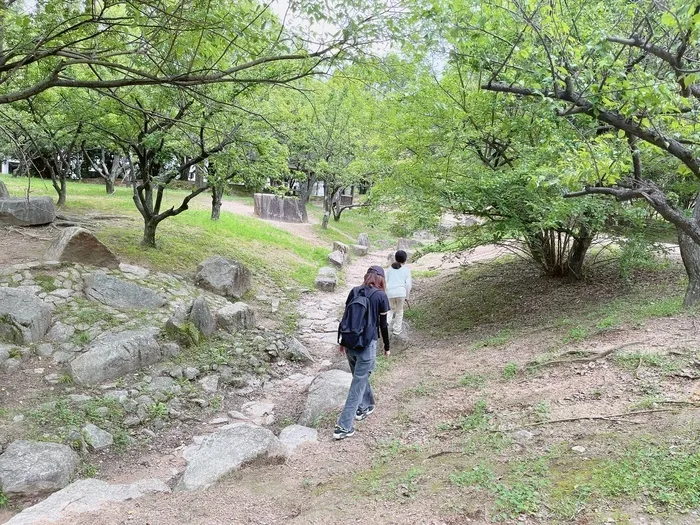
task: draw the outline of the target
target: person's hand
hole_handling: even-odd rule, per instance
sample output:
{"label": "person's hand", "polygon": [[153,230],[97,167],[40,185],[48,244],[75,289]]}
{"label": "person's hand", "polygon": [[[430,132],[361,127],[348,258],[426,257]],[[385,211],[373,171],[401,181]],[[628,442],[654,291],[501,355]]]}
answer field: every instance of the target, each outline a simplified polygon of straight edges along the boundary
{"label": "person's hand", "polygon": [[341,354],[345,353],[345,350],[343,346],[341,345],[339,345],[338,350],[339,353]]}

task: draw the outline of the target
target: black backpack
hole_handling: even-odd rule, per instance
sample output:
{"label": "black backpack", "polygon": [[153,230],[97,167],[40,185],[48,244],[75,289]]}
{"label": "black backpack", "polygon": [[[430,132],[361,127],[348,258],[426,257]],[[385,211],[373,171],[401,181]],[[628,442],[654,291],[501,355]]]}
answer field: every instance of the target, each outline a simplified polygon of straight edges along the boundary
{"label": "black backpack", "polygon": [[370,304],[369,298],[378,290],[373,288],[368,295],[360,294],[366,288],[360,288],[351,301],[347,305],[338,329],[338,343],[346,348],[353,349],[361,349],[367,347],[372,340],[371,335],[366,333],[369,324]]}

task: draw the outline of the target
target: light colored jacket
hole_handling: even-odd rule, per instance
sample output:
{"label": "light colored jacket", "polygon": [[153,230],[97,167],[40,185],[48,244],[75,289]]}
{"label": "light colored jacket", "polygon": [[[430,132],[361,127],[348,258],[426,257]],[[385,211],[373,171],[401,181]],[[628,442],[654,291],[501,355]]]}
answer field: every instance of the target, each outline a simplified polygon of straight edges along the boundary
{"label": "light colored jacket", "polygon": [[385,271],[386,279],[386,293],[389,298],[408,298],[410,294],[412,283],[411,272],[409,266],[404,265],[400,268],[395,270],[392,266]]}

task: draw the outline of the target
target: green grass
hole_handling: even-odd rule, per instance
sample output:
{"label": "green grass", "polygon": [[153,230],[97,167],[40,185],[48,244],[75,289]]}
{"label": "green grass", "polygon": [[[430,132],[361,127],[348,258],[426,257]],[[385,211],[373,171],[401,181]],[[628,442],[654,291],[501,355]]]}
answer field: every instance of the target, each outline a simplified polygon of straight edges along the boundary
{"label": "green grass", "polygon": [[7,497],[1,489],[0,490],[0,509],[3,508],[7,507],[9,501]]}
{"label": "green grass", "polygon": [[513,331],[506,329],[500,331],[494,335],[478,341],[473,344],[474,348],[493,347],[500,347],[510,343],[514,336]]}
{"label": "green grass", "polygon": [[38,286],[42,289],[43,292],[48,293],[55,291],[58,287],[55,283],[55,278],[52,276],[43,274],[39,274],[34,276],[34,280]]}
{"label": "green grass", "polygon": [[505,366],[503,370],[503,378],[507,380],[511,379],[517,375],[519,369],[517,364],[512,362],[508,362]]}
{"label": "green grass", "polygon": [[465,374],[460,380],[460,385],[462,386],[479,390],[483,388],[486,382],[485,378],[481,375],[475,374]]}
{"label": "green grass", "polygon": [[[368,208],[346,209],[342,214],[339,222],[335,222],[331,216],[327,230],[323,230],[319,224],[314,228],[319,236],[330,244],[336,240],[355,245],[361,233],[368,233],[370,244],[376,247],[378,242],[386,242],[390,246],[395,246],[398,239],[390,230],[390,221],[386,219],[386,213]],[[312,203],[307,208],[308,214],[321,222],[323,215],[323,207]]]}
{"label": "green grass", "polygon": [[[218,221],[211,221],[207,195],[203,195],[192,201],[191,209],[160,224],[156,234],[158,249],[145,249],[140,247],[143,228],[142,218],[133,204],[131,188],[117,187],[114,195],[106,196],[103,185],[70,181],[68,185],[66,207],[62,211],[67,214],[86,213],[122,216],[126,219],[115,225],[113,221],[98,222],[97,237],[125,261],[163,271],[175,271],[191,273],[202,260],[211,255],[221,255],[233,258],[247,265],[254,273],[264,279],[269,277],[281,286],[301,285],[312,288],[318,267],[325,264],[327,249],[312,246],[286,231],[259,219],[224,213]],[[12,195],[22,195],[26,189],[27,179],[19,179],[3,176],[2,180]],[[56,196],[50,182],[31,179],[31,195]],[[168,189],[165,194],[163,209],[178,204],[189,192],[184,190]],[[356,228],[355,218],[344,214],[345,228]],[[249,202],[248,198],[232,197],[231,199]]]}
{"label": "green grass", "polygon": [[419,278],[430,278],[439,275],[439,270],[412,270],[412,276],[414,279]]}
{"label": "green grass", "polygon": [[458,430],[465,432],[484,429],[488,427],[491,417],[487,411],[487,404],[484,399],[480,399],[475,404],[470,414],[462,416],[456,421],[440,424],[437,429],[441,431]]}
{"label": "green grass", "polygon": [[617,354],[613,356],[614,362],[620,366],[629,370],[635,370],[642,367],[647,367],[656,368],[666,375],[672,374],[681,369],[681,364],[669,356],[654,353],[638,352],[628,352],[630,353]]}

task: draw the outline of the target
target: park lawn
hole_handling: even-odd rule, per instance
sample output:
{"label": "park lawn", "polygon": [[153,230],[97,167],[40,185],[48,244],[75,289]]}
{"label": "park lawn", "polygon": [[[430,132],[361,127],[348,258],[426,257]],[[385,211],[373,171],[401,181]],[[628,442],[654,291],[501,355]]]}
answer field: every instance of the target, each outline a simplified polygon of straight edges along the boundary
{"label": "park lawn", "polygon": [[[353,208],[343,211],[340,221],[336,221],[331,217],[329,221],[327,230],[322,229],[319,223],[315,228],[318,236],[329,242],[339,240],[352,244],[356,244],[360,233],[367,233],[372,243],[391,246],[396,244],[398,237],[391,232],[390,223],[385,213],[371,208]],[[307,207],[308,214],[320,223],[323,217],[323,206],[311,202]]]}
{"label": "park lawn", "polygon": [[[102,184],[69,181],[67,192],[67,204],[59,213],[70,217],[79,216],[91,217],[108,215],[109,220],[95,221],[96,235],[124,261],[162,271],[193,272],[199,262],[212,255],[220,255],[236,259],[250,267],[261,280],[271,279],[280,287],[298,286],[311,287],[318,269],[324,263],[327,250],[310,246],[291,234],[259,219],[223,213],[219,221],[211,221],[208,194],[202,195],[192,201],[190,209],[175,217],[167,219],[159,225],[157,233],[158,249],[148,249],[140,246],[143,228],[142,219],[133,202],[131,188],[119,186],[113,195],[107,195]],[[32,178],[29,192],[31,196],[48,196],[55,198],[56,194],[50,182]],[[0,180],[6,184],[11,195],[27,194],[27,179],[2,176]],[[188,191],[169,188],[165,195],[165,208],[179,204]],[[248,197],[228,195],[228,199],[248,203],[253,200]]]}

